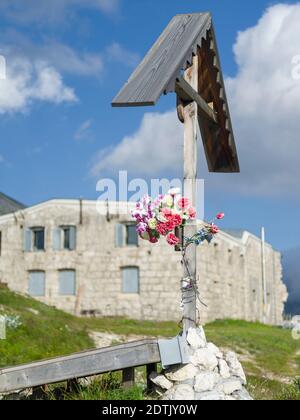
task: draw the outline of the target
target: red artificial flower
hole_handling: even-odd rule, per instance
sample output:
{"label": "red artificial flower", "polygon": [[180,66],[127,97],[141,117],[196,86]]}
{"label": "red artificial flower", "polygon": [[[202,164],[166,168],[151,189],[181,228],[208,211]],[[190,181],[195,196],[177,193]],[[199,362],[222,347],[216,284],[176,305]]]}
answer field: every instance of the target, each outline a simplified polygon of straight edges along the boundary
{"label": "red artificial flower", "polygon": [[177,227],[181,226],[183,221],[181,216],[179,214],[175,214],[173,217],[173,221],[175,225],[175,227]]}
{"label": "red artificial flower", "polygon": [[219,227],[213,224],[210,226],[210,232],[213,234],[218,234],[219,232]]}
{"label": "red artificial flower", "polygon": [[190,202],[189,199],[183,197],[179,199],[177,205],[178,203],[178,207],[182,210],[186,210],[190,206]]}
{"label": "red artificial flower", "polygon": [[170,218],[165,224],[166,229],[169,231],[173,231],[174,230],[176,226],[175,222],[173,218]]}
{"label": "red artificial flower", "polygon": [[168,232],[168,230],[165,223],[160,223],[158,224],[156,229],[159,234],[163,236],[166,236]]}
{"label": "red artificial flower", "polygon": [[169,245],[174,246],[178,245],[180,241],[178,237],[172,233],[170,233],[167,237],[167,241]]}
{"label": "red artificial flower", "polygon": [[215,217],[219,220],[222,220],[225,216],[225,214],[224,213],[220,213]]}

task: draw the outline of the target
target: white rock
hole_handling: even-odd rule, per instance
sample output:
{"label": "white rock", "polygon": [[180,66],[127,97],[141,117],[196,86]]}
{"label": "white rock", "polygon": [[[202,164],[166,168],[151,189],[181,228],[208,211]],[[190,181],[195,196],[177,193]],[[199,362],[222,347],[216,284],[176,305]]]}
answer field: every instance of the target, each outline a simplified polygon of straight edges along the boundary
{"label": "white rock", "polygon": [[208,391],[212,391],[217,383],[219,379],[219,376],[212,372],[202,372],[204,373],[199,373],[196,378],[195,384],[194,388],[197,393],[207,392]]}
{"label": "white rock", "polygon": [[190,364],[182,366],[178,367],[175,367],[167,371],[165,374],[168,380],[175,382],[182,382],[193,378],[197,375],[198,371],[198,370],[193,364]]}
{"label": "white rock", "polygon": [[218,366],[218,361],[215,355],[210,349],[206,348],[205,349],[201,349],[197,350],[193,356],[191,358],[191,363],[195,366],[200,366],[212,371]]}
{"label": "white rock", "polygon": [[225,399],[227,401],[236,401],[236,399],[234,397],[230,396],[226,396]]}
{"label": "white rock", "polygon": [[167,390],[171,389],[173,385],[172,382],[167,379],[164,375],[160,375],[155,372],[152,372],[149,377],[152,382],[156,385],[165,390]]}
{"label": "white rock", "polygon": [[197,400],[204,401],[218,401],[225,400],[225,396],[221,393],[216,391],[211,391],[213,392],[210,392],[199,394],[195,397],[197,397]]}
{"label": "white rock", "polygon": [[187,337],[187,341],[191,348],[195,350],[206,347],[206,343],[205,334],[203,339],[203,336],[202,331],[199,329],[191,328],[188,330]]}
{"label": "white rock", "polygon": [[221,359],[223,358],[223,354],[217,346],[216,346],[212,343],[208,343],[207,346],[207,348],[211,350],[215,355],[217,358]]}
{"label": "white rock", "polygon": [[221,376],[223,379],[227,379],[230,378],[231,374],[230,373],[230,369],[226,361],[222,359],[219,359],[219,372]]}
{"label": "white rock", "polygon": [[242,389],[242,385],[240,380],[238,379],[226,379],[228,380],[224,380],[217,385],[217,390],[224,393],[226,395],[230,395],[237,391],[239,391]]}
{"label": "white rock", "polygon": [[246,375],[245,374],[242,366],[238,359],[236,354],[233,352],[228,352],[225,357],[226,362],[227,362],[230,369],[232,375],[237,377],[241,379],[244,385],[248,384],[247,383]]}
{"label": "white rock", "polygon": [[176,385],[168,391],[166,393],[162,399],[165,400],[172,400],[179,401],[190,400],[194,400],[195,398],[195,394],[193,388],[188,385],[185,384],[181,385]]}

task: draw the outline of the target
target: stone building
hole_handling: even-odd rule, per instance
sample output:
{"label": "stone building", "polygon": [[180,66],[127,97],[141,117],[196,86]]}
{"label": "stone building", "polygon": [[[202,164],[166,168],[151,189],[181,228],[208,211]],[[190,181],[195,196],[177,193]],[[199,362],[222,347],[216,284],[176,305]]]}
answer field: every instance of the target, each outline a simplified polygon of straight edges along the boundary
{"label": "stone building", "polygon": [[[24,209],[18,209],[13,213],[0,216],[1,251],[0,258],[0,282],[7,284],[12,290],[33,296],[41,301],[78,315],[127,317],[132,319],[169,320],[179,321],[181,317],[180,305],[181,255],[163,241],[155,246],[137,238],[130,214],[130,205],[126,203],[111,203],[75,200],[52,200]],[[206,244],[198,248],[199,286],[202,301],[208,306],[200,305],[201,322],[225,318],[242,319],[252,321],[263,320],[263,297],[261,253],[261,240],[247,232],[221,232],[211,245]],[[286,288],[282,281],[281,255],[266,244],[266,263],[268,306],[268,323],[280,325],[287,295]]]}

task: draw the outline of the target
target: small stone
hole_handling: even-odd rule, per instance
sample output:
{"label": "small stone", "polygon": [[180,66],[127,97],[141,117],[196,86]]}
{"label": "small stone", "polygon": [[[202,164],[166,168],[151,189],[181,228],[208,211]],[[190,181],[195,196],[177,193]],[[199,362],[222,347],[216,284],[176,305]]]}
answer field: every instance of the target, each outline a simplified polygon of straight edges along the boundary
{"label": "small stone", "polygon": [[236,354],[233,352],[228,352],[225,357],[226,362],[227,362],[230,369],[232,375],[241,379],[243,384],[244,385],[248,384],[247,383],[246,375],[245,374],[242,366],[238,359]]}
{"label": "small stone", "polygon": [[253,399],[245,388],[242,388],[241,390],[234,393],[233,392],[233,396],[236,400],[241,401],[253,401]]}
{"label": "small stone", "polygon": [[226,396],[225,399],[227,401],[236,401],[236,399],[234,397],[230,396]]}
{"label": "small stone", "polygon": [[214,371],[214,370],[218,365],[218,361],[215,355],[210,349],[206,348],[205,349],[201,349],[197,350],[193,356],[192,355],[191,362],[196,366],[201,366],[209,370]]}
{"label": "small stone", "polygon": [[187,337],[187,341],[193,350],[195,350],[206,347],[206,341],[202,334],[200,329],[191,328],[188,330]]}
{"label": "small stone", "polygon": [[219,372],[222,378],[225,379],[229,379],[230,377],[231,376],[229,367],[226,361],[222,359],[220,359],[219,362]]}
{"label": "small stone", "polygon": [[239,391],[242,389],[242,385],[239,379],[228,379],[227,380],[223,380],[223,381],[219,383],[217,387],[218,391],[222,392],[226,395],[230,395],[237,391]]}
{"label": "small stone", "polygon": [[152,372],[149,377],[152,382],[156,385],[164,390],[168,390],[172,388],[173,385],[171,381],[170,381],[163,375],[157,374],[156,372]]}
{"label": "small stone", "polygon": [[200,394],[196,394],[196,399],[202,401],[223,401],[225,400],[225,396],[221,393],[216,391],[212,391],[213,392],[202,393]]}
{"label": "small stone", "polygon": [[198,371],[198,370],[193,364],[189,364],[187,365],[174,367],[166,372],[165,375],[169,381],[178,382],[182,382],[193,378],[197,375]]}
{"label": "small stone", "polygon": [[217,346],[216,346],[212,343],[208,343],[206,347],[212,351],[212,353],[214,353],[217,358],[222,359],[223,359],[223,354]]}
{"label": "small stone", "polygon": [[166,393],[162,399],[163,400],[183,401],[186,400],[194,400],[195,398],[195,394],[193,389],[191,386],[184,384],[180,384],[182,385],[176,385],[173,387],[168,391]]}
{"label": "small stone", "polygon": [[208,391],[212,391],[217,383],[219,379],[219,376],[212,372],[204,372],[197,375],[194,388],[197,393],[207,392]]}

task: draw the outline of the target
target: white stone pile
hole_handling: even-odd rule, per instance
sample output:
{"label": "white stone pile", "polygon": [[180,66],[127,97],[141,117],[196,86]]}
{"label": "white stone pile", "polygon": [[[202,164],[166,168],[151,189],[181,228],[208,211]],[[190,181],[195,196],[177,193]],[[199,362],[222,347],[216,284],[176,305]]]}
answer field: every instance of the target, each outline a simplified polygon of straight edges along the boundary
{"label": "white stone pile", "polygon": [[201,327],[196,329],[191,329],[188,331],[187,338],[190,356],[190,363],[186,365],[181,365],[172,367],[164,371],[160,374],[152,373],[150,377],[155,386],[156,392],[162,400],[252,400],[245,387],[247,383],[244,371],[235,353],[231,352],[224,353],[212,343],[207,343],[206,337],[203,328]]}

